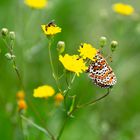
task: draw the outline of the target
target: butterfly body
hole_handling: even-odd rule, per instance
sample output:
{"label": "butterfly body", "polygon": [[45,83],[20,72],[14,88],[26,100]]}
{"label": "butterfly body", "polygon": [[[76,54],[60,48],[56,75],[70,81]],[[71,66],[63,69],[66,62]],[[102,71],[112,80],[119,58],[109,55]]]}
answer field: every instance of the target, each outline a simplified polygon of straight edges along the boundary
{"label": "butterfly body", "polygon": [[112,69],[108,64],[104,57],[103,57],[99,51],[98,51],[95,57],[95,61],[92,62],[89,66],[87,72],[89,72],[89,76],[97,86],[100,86],[102,88],[109,88],[116,84],[116,77]]}

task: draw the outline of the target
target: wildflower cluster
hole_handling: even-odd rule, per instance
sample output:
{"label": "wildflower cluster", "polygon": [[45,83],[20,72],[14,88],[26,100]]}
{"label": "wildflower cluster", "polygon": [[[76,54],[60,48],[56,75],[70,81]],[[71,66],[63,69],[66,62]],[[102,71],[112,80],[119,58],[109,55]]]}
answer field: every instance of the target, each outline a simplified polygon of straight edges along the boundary
{"label": "wildflower cluster", "polygon": [[[90,44],[86,43],[82,43],[79,48],[77,52],[77,54],[71,55],[67,53],[62,55],[63,52],[64,54],[65,48],[65,44],[63,41],[59,41],[57,45],[57,48],[59,56],[59,61],[61,62],[65,69],[66,70],[76,74],[78,76],[86,71],[87,71],[89,63],[88,65],[88,63],[90,60],[93,64],[94,61],[96,61],[95,56],[97,55],[98,51],[99,50],[95,48]],[[44,33],[47,37],[49,41],[49,47],[48,45],[49,51],[50,61],[52,69],[52,73],[57,85],[58,89],[61,93],[63,95],[68,90],[62,90],[60,86],[59,79],[55,72],[55,70],[52,59],[51,48],[51,41],[50,37],[54,37],[54,35],[61,32],[61,28],[59,27],[58,27],[53,21],[49,23],[41,26]],[[54,93],[54,89],[51,87],[46,85],[38,88],[34,90],[34,97],[47,98],[50,96],[52,96]],[[100,40],[100,45],[102,49],[106,44],[106,37],[101,37]],[[115,49],[117,45],[116,43],[114,46],[114,40],[111,44],[111,51],[113,52]],[[68,89],[70,88],[68,85]],[[75,79],[75,76],[74,77]],[[73,80],[72,81],[73,83]]]}
{"label": "wildflower cluster", "polygon": [[59,55],[59,60],[63,65],[66,70],[73,72],[77,74],[78,77],[80,72],[81,73],[82,73],[86,71],[88,67],[86,66],[86,62],[85,60],[89,59],[93,61],[94,61],[94,58],[97,52],[97,51],[91,44],[83,43],[83,45],[82,43],[78,51],[79,52],[81,53],[77,55],[71,55],[67,54],[63,55],[65,56]]}
{"label": "wildflower cluster", "polygon": [[78,77],[80,72],[81,73],[82,73],[86,71],[88,67],[86,65],[86,61],[84,60],[89,59],[93,61],[94,61],[94,58],[97,52],[97,51],[91,44],[83,43],[83,45],[82,43],[78,51],[79,52],[81,53],[78,55],[73,55],[65,54],[64,56],[60,55],[59,54],[59,59],[61,63],[62,63],[66,70],[73,72],[75,72],[77,75]]}
{"label": "wildflower cluster", "polygon": [[[42,99],[46,99],[47,100],[44,100],[49,102],[48,98],[53,98],[53,105],[58,106],[62,105],[63,106],[65,111],[64,112],[66,116],[65,124],[68,118],[70,118],[74,112],[76,110],[85,106],[90,105],[102,99],[107,96],[110,92],[110,87],[116,83],[114,74],[111,70],[111,68],[107,65],[106,61],[99,53],[103,49],[106,44],[107,40],[106,37],[101,37],[100,40],[99,44],[100,48],[97,49],[92,45],[88,43],[81,43],[81,44],[77,49],[77,53],[72,55],[68,54],[70,53],[65,53],[65,42],[63,41],[58,41],[56,48],[58,55],[58,62],[64,70],[59,74],[57,71],[53,61],[53,57],[51,47],[52,49],[52,42],[56,34],[61,33],[61,27],[57,26],[53,21],[49,23],[44,25],[41,25],[42,30],[46,37],[48,44],[47,48],[52,72],[52,77],[54,80],[56,84],[57,85],[53,87],[48,84],[44,84],[39,86],[34,89],[32,94],[34,98]],[[108,88],[108,92],[104,95],[96,100],[92,100],[84,104],[80,104],[76,102],[77,98],[77,94],[71,95],[69,92],[71,89],[76,76],[78,76],[78,77],[85,72],[90,72],[89,77],[98,85],[102,87],[106,87]],[[25,99],[25,88],[23,84],[21,75],[16,63],[15,59],[16,57],[13,50],[14,45],[14,41],[16,37],[14,32],[9,32],[7,28],[3,28],[1,31],[2,38],[4,41],[8,51],[5,55],[12,63],[17,76],[20,83],[20,87],[22,90],[17,93],[17,97],[18,109],[19,112],[24,111],[26,110],[27,106]],[[56,139],[54,137],[47,128],[45,131],[42,127],[37,125],[32,122],[33,126],[42,131],[46,133],[44,134],[49,134],[52,139],[53,140],[58,140],[63,132],[64,127],[62,124],[62,127]],[[44,0],[40,1],[40,6],[38,3],[37,5],[37,0],[34,1],[34,5],[32,5],[32,0],[25,0],[25,3],[29,6],[36,8],[43,8],[46,4],[47,1]],[[102,77],[93,70],[103,69],[104,66],[109,72],[105,74],[101,73],[105,75],[100,79],[98,79]],[[116,48],[118,44],[116,41],[112,41],[110,47],[111,53],[115,52]],[[102,80],[107,74],[109,79],[110,78],[108,82],[103,82],[103,80]],[[27,117],[21,116],[21,117],[29,122],[30,122]],[[98,82],[96,78],[102,82],[103,83],[96,83]],[[67,103],[67,100],[70,100],[70,103]],[[63,85],[63,81],[67,82]],[[97,64],[94,66],[95,62]],[[106,63],[106,65],[102,65],[105,64]]]}

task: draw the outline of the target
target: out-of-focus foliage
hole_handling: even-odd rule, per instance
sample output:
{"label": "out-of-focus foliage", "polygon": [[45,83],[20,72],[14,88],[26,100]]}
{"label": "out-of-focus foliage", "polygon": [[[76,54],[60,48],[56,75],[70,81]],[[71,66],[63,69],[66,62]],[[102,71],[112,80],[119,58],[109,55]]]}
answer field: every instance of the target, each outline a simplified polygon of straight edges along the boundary
{"label": "out-of-focus foliage", "polygon": [[[29,104],[27,116],[31,117],[30,119],[35,121],[39,125],[41,122],[39,116],[45,121],[54,134],[59,130],[60,123],[63,121],[63,111],[60,107],[54,109],[51,102],[33,98],[33,89],[43,84],[55,85],[55,82],[51,76],[47,46],[48,43],[41,29],[41,25],[45,24],[54,19],[57,24],[62,28],[62,33],[56,36],[52,48],[53,52],[53,61],[57,63],[58,57],[56,49],[56,45],[59,40],[65,40],[65,51],[74,54],[79,47],[80,43],[85,42],[93,44],[94,47],[98,48],[100,36],[106,36],[108,40],[107,44],[104,49],[108,50],[110,45],[108,42],[112,40],[117,40],[119,44],[113,56],[113,63],[110,63],[117,77],[117,83],[114,87],[110,95],[99,103],[93,106],[82,109],[75,113],[73,118],[67,124],[61,139],[64,140],[116,140],[140,140],[140,126],[139,122],[140,118],[139,104],[140,94],[139,95],[140,89],[139,83],[140,79],[140,68],[139,64],[140,56],[140,13],[139,8],[140,4],[139,0],[122,1],[134,6],[135,12],[133,16],[125,16],[115,13],[112,9],[112,5],[118,1],[114,0],[99,0],[88,1],[74,0],[49,0],[46,9],[40,10],[31,9],[25,5],[22,0],[1,0],[0,9],[0,29],[4,27],[16,32],[16,40],[14,49],[16,56],[17,63],[21,71],[25,87],[27,89],[26,98],[30,99],[28,100],[27,104]],[[0,137],[6,140],[22,140],[23,136],[21,129],[20,121],[17,112],[17,105],[16,94],[19,89],[19,84],[15,73],[13,70],[11,62],[6,59],[5,54],[7,51],[3,42],[0,39],[0,121]],[[88,77],[86,73],[77,78],[70,93],[75,94],[82,100],[79,102],[85,102],[90,99],[101,95],[106,92],[105,90],[95,86]],[[43,133],[32,127],[24,125],[24,127],[28,127],[26,132],[29,136],[29,140],[34,140],[38,139],[43,140],[47,139]],[[34,113],[34,109],[37,110],[38,114]]]}

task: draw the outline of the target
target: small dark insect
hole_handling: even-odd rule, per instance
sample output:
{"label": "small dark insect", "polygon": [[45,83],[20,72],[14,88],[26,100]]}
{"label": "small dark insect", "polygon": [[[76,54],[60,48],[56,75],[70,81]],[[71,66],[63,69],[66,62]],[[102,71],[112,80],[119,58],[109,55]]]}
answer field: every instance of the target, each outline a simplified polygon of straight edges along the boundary
{"label": "small dark insect", "polygon": [[56,26],[54,22],[54,20],[52,20],[52,21],[48,23],[45,27],[46,32],[47,30],[47,28],[51,26],[55,27]]}
{"label": "small dark insect", "polygon": [[117,80],[115,75],[113,71],[109,65],[108,64],[104,57],[103,57],[99,51],[98,51],[95,57],[95,62],[92,62],[89,66],[87,72],[89,72],[89,76],[93,81],[96,85],[102,88],[109,88],[116,84]]}

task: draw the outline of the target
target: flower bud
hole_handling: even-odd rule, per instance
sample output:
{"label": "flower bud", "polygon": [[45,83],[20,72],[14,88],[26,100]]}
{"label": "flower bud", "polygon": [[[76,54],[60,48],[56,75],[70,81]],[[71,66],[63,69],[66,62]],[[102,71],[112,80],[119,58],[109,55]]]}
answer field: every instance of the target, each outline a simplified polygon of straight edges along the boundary
{"label": "flower bud", "polygon": [[24,99],[20,99],[19,101],[18,99],[18,110],[19,112],[27,109],[27,105],[25,100]]}
{"label": "flower bud", "polygon": [[118,45],[118,42],[116,41],[112,41],[111,44],[111,50],[113,53]]}
{"label": "flower bud", "polygon": [[25,97],[25,92],[23,90],[19,90],[21,91],[18,91],[16,95],[18,100],[24,99]]}
{"label": "flower bud", "polygon": [[106,37],[102,36],[100,39],[100,47],[102,48],[106,45],[107,39]]}
{"label": "flower bud", "polygon": [[3,37],[7,36],[8,32],[8,29],[6,28],[2,28],[1,30],[1,34]]}
{"label": "flower bud", "polygon": [[5,56],[8,60],[13,60],[11,59],[15,58],[15,55],[11,55],[10,53],[6,53]]}
{"label": "flower bud", "polygon": [[11,31],[10,33],[9,31],[9,37],[11,40],[15,40],[15,32]]}
{"label": "flower bud", "polygon": [[64,100],[64,96],[60,93],[57,93],[55,96],[55,102],[56,106],[60,105],[60,103]]}
{"label": "flower bud", "polygon": [[57,46],[57,50],[60,54],[64,52],[65,48],[65,42],[63,41],[58,41]]}

